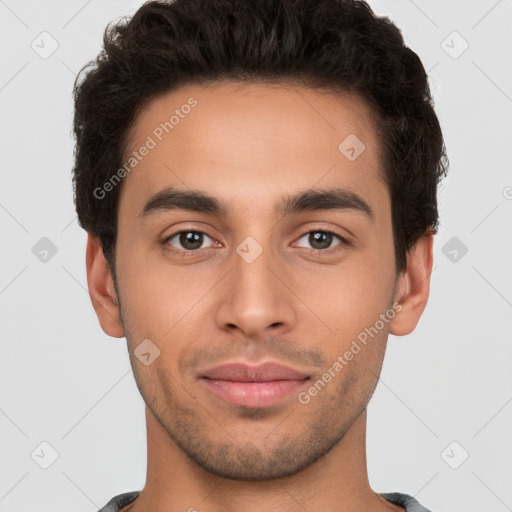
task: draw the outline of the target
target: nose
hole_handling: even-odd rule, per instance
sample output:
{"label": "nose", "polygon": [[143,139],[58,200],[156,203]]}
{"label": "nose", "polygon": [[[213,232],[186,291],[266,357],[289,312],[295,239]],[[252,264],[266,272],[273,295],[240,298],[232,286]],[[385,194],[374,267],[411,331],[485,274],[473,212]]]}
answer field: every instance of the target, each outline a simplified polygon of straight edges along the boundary
{"label": "nose", "polygon": [[[256,259],[246,258],[242,251],[233,255],[233,265],[224,282],[225,289],[217,311],[217,321],[220,328],[232,332],[238,330],[242,338],[282,334],[291,328],[294,322],[295,314],[292,301],[294,296],[286,282],[286,271],[280,266],[280,262],[271,251],[260,246],[263,250]],[[256,249],[249,242],[249,252]]]}

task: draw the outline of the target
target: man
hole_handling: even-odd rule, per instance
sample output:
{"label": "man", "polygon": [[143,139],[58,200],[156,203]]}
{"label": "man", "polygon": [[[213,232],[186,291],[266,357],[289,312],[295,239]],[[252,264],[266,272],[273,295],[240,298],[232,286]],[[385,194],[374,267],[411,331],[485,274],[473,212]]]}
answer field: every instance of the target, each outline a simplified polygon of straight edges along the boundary
{"label": "man", "polygon": [[135,380],[146,405],[148,463],[145,489],[115,496],[101,511],[115,511],[258,511],[427,511],[414,498],[399,492],[375,493],[368,483],[365,446],[366,408],[377,383],[389,334],[405,335],[414,330],[428,301],[433,239],[438,223],[436,189],[447,168],[445,149],[423,67],[417,55],[405,46],[399,31],[387,18],[377,18],[365,2],[344,0],[181,0],[145,3],[131,18],[107,29],[103,50],[86,74],[75,83],[75,198],[79,220],[88,233],[87,272],[90,295],[102,329],[112,337],[126,337]]}

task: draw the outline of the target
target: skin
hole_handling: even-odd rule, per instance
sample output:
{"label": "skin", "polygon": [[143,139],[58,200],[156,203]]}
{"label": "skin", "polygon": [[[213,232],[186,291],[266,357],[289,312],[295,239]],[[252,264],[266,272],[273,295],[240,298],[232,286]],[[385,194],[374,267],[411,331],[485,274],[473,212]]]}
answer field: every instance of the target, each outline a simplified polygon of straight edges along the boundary
{"label": "skin", "polygon": [[[129,152],[140,147],[155,128],[192,96],[199,104],[125,177],[118,206],[117,291],[97,238],[90,232],[87,247],[87,272],[90,295],[102,328],[111,337],[126,337],[135,378],[146,405],[148,464],[146,484],[139,498],[123,510],[140,512],[150,510],[215,512],[376,511],[404,510],[375,494],[368,482],[365,447],[367,406],[378,380],[389,333],[404,336],[415,328],[428,300],[432,262],[433,234],[425,234],[407,255],[407,270],[396,275],[389,190],[385,183],[372,109],[354,93],[340,95],[289,85],[222,82],[211,86],[189,85],[153,100],[137,119],[131,134]],[[208,391],[197,375],[205,368],[231,361],[277,361],[309,374],[314,383],[346,351],[361,331],[372,325],[397,302],[402,308],[379,332],[308,404],[299,403],[296,393],[271,408],[244,408],[223,402]],[[356,210],[315,210],[276,218],[273,207],[286,194],[337,186],[361,195],[376,214],[373,220]],[[187,211],[161,211],[144,219],[139,215],[149,197],[168,186],[200,190],[225,201],[230,208],[226,217]],[[166,251],[165,246],[183,253],[191,250],[178,237],[165,241],[169,236],[186,229],[206,233],[197,254],[182,256]],[[355,161],[349,161],[337,147],[350,134],[356,134],[367,148]],[[160,356],[146,367],[134,356],[134,349],[148,337],[160,349]],[[264,251],[249,265],[235,250],[248,235],[255,239]],[[347,238],[348,246],[335,237],[318,250],[309,234],[328,228]]]}

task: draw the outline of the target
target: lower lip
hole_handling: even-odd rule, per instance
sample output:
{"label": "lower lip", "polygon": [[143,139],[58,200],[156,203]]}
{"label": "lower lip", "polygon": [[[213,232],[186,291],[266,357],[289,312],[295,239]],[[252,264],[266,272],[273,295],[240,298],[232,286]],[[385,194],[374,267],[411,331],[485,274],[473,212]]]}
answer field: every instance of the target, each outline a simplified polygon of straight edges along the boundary
{"label": "lower lip", "polygon": [[213,394],[234,405],[249,407],[264,407],[274,405],[301,388],[308,379],[294,380],[282,380],[263,382],[240,382],[203,378],[201,379]]}

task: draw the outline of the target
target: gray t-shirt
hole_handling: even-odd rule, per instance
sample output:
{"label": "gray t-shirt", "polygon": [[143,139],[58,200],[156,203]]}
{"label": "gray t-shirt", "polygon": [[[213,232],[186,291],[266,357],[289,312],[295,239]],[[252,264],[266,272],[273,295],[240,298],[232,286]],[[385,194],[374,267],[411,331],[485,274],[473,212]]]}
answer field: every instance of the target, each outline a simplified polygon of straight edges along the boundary
{"label": "gray t-shirt", "polygon": [[[407,512],[430,512],[430,511],[417,502],[413,497],[399,492],[393,492],[391,493],[380,493],[381,496],[391,503],[404,507]],[[132,491],[134,492],[123,493],[112,498],[99,512],[117,512],[122,508],[133,502],[139,495],[141,491]]]}

